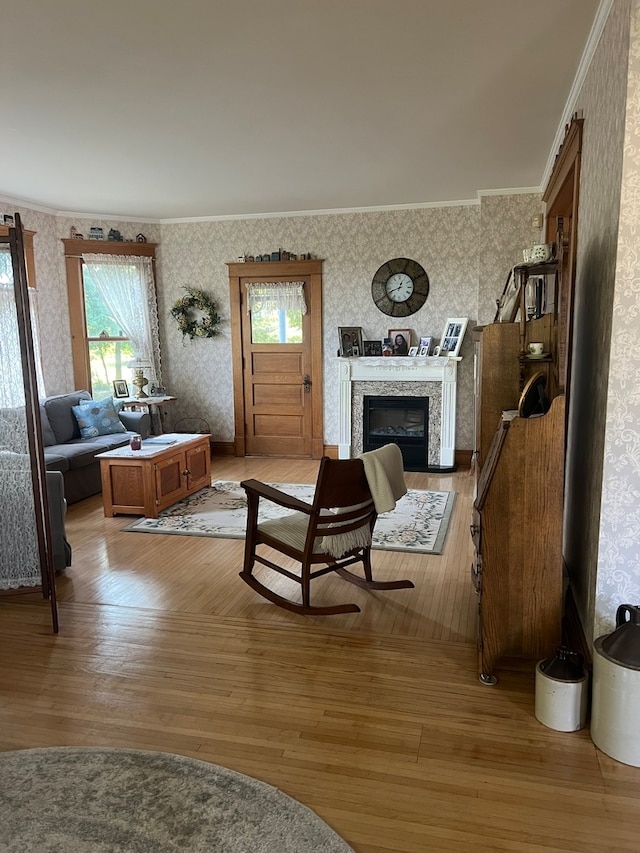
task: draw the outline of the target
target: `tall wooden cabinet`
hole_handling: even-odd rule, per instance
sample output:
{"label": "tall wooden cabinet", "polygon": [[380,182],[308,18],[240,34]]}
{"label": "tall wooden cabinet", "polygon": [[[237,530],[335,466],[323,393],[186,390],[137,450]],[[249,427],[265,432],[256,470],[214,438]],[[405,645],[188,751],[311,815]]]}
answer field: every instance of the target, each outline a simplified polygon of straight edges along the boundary
{"label": "tall wooden cabinet", "polygon": [[504,655],[526,655],[538,659],[548,656],[560,642],[562,619],[562,518],[564,443],[564,396],[557,396],[547,414],[541,417],[500,420],[478,479],[471,526],[476,551],[471,574],[478,597],[478,660],[480,679],[487,683],[495,683],[494,667]]}
{"label": "tall wooden cabinet", "polygon": [[[475,552],[471,575],[478,598],[478,662],[480,678],[485,683],[495,683],[494,667],[506,655],[523,655],[538,659],[551,654],[560,641],[562,622],[562,522],[564,467],[565,398],[556,392],[554,357],[531,360],[525,355],[528,342],[543,341],[545,351],[553,351],[554,317],[549,314],[529,323],[496,323],[473,330],[476,341],[476,441],[477,479],[471,529]],[[542,373],[553,397],[549,410],[542,416],[524,417],[517,413],[523,387],[538,373]]]}

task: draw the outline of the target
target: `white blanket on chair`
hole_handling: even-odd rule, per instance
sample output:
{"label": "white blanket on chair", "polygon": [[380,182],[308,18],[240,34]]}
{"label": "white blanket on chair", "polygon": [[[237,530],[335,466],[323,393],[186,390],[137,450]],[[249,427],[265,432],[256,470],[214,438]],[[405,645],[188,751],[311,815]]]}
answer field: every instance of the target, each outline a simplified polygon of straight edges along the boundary
{"label": "white blanket on chair", "polygon": [[372,494],[377,513],[379,514],[393,510],[398,500],[408,492],[404,478],[402,454],[397,444],[391,443],[377,449],[362,454],[358,457],[362,460],[367,481]]}

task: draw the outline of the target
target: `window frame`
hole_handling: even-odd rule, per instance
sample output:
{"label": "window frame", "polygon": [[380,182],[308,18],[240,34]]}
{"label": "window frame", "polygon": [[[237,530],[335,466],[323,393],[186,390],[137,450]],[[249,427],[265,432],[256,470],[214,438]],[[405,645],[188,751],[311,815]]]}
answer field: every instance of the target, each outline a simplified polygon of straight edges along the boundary
{"label": "window frame", "polygon": [[154,268],[154,281],[155,276],[156,243],[144,243],[125,241],[104,241],[72,238],[63,240],[66,270],[74,382],[74,388],[92,391],[89,352],[89,338],[86,332],[86,319],[82,268],[83,264],[82,255],[88,253],[116,256],[130,256],[151,257]]}

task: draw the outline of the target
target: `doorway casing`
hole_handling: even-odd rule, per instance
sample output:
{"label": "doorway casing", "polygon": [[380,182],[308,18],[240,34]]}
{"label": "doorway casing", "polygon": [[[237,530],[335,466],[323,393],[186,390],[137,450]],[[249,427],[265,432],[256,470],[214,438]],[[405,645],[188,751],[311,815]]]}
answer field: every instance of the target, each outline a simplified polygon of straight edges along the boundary
{"label": "doorway casing", "polygon": [[322,259],[306,260],[259,262],[237,262],[228,264],[229,277],[234,396],[234,452],[236,456],[247,456],[246,426],[247,418],[245,387],[245,347],[242,312],[246,310],[246,283],[250,281],[304,281],[309,321],[310,369],[308,398],[305,393],[305,405],[311,406],[311,416],[309,420],[308,453],[303,454],[309,458],[320,459],[324,451],[323,418],[322,311]]}

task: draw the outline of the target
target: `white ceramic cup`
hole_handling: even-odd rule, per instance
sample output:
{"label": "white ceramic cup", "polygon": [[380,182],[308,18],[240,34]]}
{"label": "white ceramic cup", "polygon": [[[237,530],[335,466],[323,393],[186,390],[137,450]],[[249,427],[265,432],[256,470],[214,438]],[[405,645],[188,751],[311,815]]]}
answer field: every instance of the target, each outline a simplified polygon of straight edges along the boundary
{"label": "white ceramic cup", "polygon": [[529,260],[530,262],[545,263],[549,261],[553,258],[555,248],[553,243],[548,243],[546,244],[538,244],[533,246],[530,251]]}
{"label": "white ceramic cup", "polygon": [[528,350],[530,354],[538,356],[543,354],[543,342],[533,342],[528,345]]}

